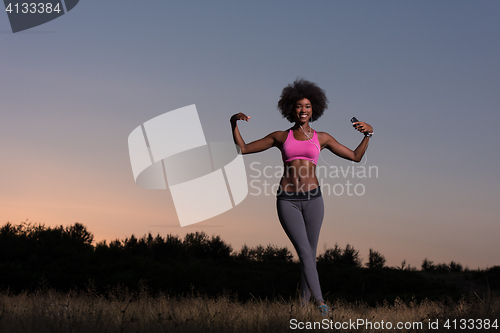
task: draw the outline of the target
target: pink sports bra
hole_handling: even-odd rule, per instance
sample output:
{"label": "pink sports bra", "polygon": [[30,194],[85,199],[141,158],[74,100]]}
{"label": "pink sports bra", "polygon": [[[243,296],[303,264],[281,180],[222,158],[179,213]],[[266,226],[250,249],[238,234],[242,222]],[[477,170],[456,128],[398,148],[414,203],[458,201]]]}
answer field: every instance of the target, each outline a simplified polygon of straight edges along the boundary
{"label": "pink sports bra", "polygon": [[286,139],[281,149],[282,157],[284,163],[294,160],[299,159],[303,159],[311,161],[315,164],[317,164],[320,152],[319,149],[320,146],[316,131],[315,130],[311,140],[307,140],[303,141],[294,139],[293,132],[291,128]]}

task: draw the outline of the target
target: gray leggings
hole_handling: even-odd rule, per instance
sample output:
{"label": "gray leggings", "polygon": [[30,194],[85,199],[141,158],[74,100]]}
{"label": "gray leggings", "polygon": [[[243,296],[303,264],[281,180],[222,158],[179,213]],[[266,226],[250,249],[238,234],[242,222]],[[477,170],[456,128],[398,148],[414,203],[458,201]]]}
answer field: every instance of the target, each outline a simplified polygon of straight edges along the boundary
{"label": "gray leggings", "polygon": [[291,241],[299,257],[302,271],[300,290],[300,295],[303,303],[307,303],[312,293],[314,299],[319,303],[323,301],[316,265],[316,253],[320,230],[324,215],[324,207],[323,198],[320,196],[307,200],[291,200],[277,199],[277,209],[280,222],[284,230]]}

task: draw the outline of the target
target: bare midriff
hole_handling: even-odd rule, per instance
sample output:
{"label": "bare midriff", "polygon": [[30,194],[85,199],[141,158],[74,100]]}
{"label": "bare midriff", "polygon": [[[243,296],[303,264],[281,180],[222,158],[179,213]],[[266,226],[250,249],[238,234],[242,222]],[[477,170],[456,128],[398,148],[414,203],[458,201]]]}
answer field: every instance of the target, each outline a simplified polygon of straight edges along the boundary
{"label": "bare midriff", "polygon": [[281,187],[283,191],[290,192],[307,192],[312,190],[320,186],[316,177],[316,165],[311,161],[303,159],[298,159],[284,163],[284,173],[280,182]]}

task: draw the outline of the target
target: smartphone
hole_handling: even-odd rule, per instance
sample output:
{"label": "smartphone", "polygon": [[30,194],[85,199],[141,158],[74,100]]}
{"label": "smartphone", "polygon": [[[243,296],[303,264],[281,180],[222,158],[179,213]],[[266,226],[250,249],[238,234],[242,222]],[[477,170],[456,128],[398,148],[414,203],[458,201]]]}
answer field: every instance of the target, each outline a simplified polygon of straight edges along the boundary
{"label": "smartphone", "polygon": [[352,117],[350,121],[353,123],[356,122],[360,121],[356,119],[358,118],[354,117],[353,118]]}

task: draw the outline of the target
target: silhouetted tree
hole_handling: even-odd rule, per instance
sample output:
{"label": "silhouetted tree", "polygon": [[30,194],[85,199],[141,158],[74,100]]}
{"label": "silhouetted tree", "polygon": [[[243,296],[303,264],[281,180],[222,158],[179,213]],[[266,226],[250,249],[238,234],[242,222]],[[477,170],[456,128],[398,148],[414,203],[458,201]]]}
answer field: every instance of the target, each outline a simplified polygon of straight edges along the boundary
{"label": "silhouetted tree", "polygon": [[216,259],[229,258],[230,254],[232,251],[232,247],[221,240],[220,236],[213,236],[210,240],[208,235],[203,232],[197,232],[195,233],[186,234],[183,242],[183,246],[188,253],[193,255],[199,258],[209,258]]}
{"label": "silhouetted tree", "polygon": [[450,268],[448,264],[444,263],[436,265],[436,266],[435,270],[440,273],[450,273]]}
{"label": "silhouetted tree", "polygon": [[264,250],[264,251],[259,254],[261,258],[257,257],[259,261],[267,262],[280,261],[288,262],[292,261],[293,256],[291,252],[285,247],[280,248],[276,246],[272,245],[269,244]]}
{"label": "silhouetted tree", "polygon": [[87,229],[83,224],[77,222],[73,225],[68,227],[66,227],[65,231],[68,236],[75,242],[79,242],[85,245],[91,245],[93,241],[94,237]]}
{"label": "silhouetted tree", "polygon": [[361,265],[361,260],[359,257],[359,251],[354,249],[351,245],[347,244],[343,254],[342,257],[342,262],[350,266],[360,267]]}
{"label": "silhouetted tree", "polygon": [[185,250],[189,253],[197,257],[201,258],[205,258],[209,257],[209,236],[203,232],[192,233],[186,234],[183,243]]}
{"label": "silhouetted tree", "polygon": [[234,255],[237,259],[241,260],[250,261],[252,260],[250,252],[250,249],[245,243],[242,247],[242,249]]}
{"label": "silhouetted tree", "polygon": [[487,273],[495,274],[500,275],[500,266],[498,265],[496,265],[492,267],[488,269],[487,268]]}
{"label": "silhouetted tree", "polygon": [[422,267],[421,265],[422,270],[427,272],[434,271],[436,268],[432,261],[431,261],[426,258],[423,260]]}
{"label": "silhouetted tree", "polygon": [[463,272],[463,266],[460,264],[453,261],[451,261],[449,265],[450,271],[452,272],[456,272],[460,273]]}
{"label": "silhouetted tree", "polygon": [[333,249],[327,249],[324,254],[318,256],[318,263],[323,263],[338,264],[346,266],[361,267],[361,260],[359,257],[359,251],[354,249],[350,244],[346,245],[345,249],[341,249],[336,243]]}
{"label": "silhouetted tree", "polygon": [[371,269],[379,268],[383,268],[386,262],[386,258],[377,251],[372,250],[374,249],[369,249],[369,256],[368,261],[366,264],[367,267]]}
{"label": "silhouetted tree", "polygon": [[341,262],[343,251],[338,245],[339,244],[335,244],[334,248],[326,249],[324,254],[319,255],[318,258],[318,262],[330,263]]}
{"label": "silhouetted tree", "polygon": [[220,237],[221,236],[212,236],[212,237],[209,243],[209,251],[212,258],[217,259],[224,259],[229,258],[232,251],[232,247],[224,242]]}
{"label": "silhouetted tree", "polygon": [[246,260],[260,262],[275,262],[279,261],[286,262],[291,262],[293,258],[293,254],[289,251],[287,247],[280,247],[270,244],[265,248],[261,245],[251,249],[245,244],[239,253],[235,255],[235,257],[242,260]]}
{"label": "silhouetted tree", "polygon": [[182,240],[178,236],[174,236],[169,234],[164,238],[159,235],[156,236],[153,241],[151,246],[151,250],[154,258],[158,260],[162,260],[166,258],[176,260],[180,258],[186,254]]}

